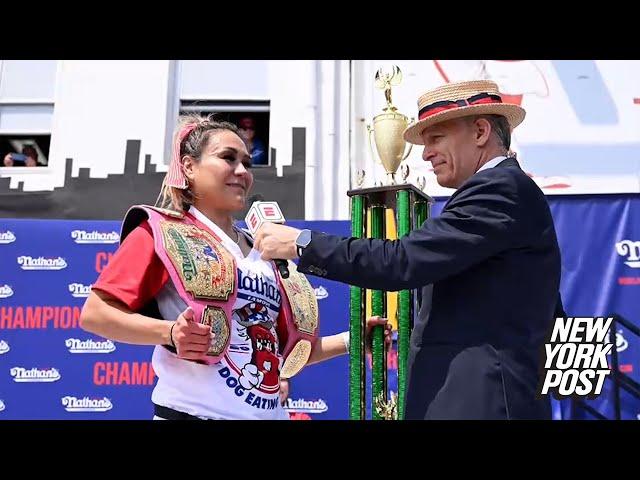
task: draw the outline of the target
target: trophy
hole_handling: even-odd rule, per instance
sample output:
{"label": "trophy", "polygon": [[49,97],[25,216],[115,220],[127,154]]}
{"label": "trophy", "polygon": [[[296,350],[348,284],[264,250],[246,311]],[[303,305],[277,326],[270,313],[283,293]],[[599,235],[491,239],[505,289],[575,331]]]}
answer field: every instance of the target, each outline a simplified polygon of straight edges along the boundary
{"label": "trophy", "polygon": [[[405,164],[400,168],[402,183],[396,183],[395,175],[410,149],[405,153],[406,145],[402,135],[409,122],[406,116],[400,113],[392,103],[391,87],[400,84],[401,70],[395,65],[389,75],[380,70],[376,73],[375,86],[385,91],[386,105],[381,114],[374,116],[373,127],[368,126],[370,146],[373,135],[379,158],[387,173],[386,185],[377,184],[373,187],[363,188],[365,172],[361,170],[357,172],[357,188],[348,192],[351,204],[350,217],[353,237],[388,238],[388,231],[394,232],[391,237],[401,238],[420,226],[429,216],[432,199],[422,191],[424,183],[419,188],[407,182],[409,167]],[[397,304],[398,392],[389,394],[387,385],[388,369],[383,326],[375,326],[372,332],[370,404],[373,419],[403,419],[406,393],[409,343],[414,313],[418,311],[415,290],[404,290],[397,293]],[[366,414],[367,394],[365,359],[365,337],[367,306],[367,289],[351,286],[350,291],[350,310],[349,407],[351,419],[364,419]],[[387,292],[374,289],[371,293],[371,314],[387,318]],[[387,225],[390,217],[395,226]],[[390,210],[394,215],[387,215]]]}
{"label": "trophy", "polygon": [[402,135],[410,122],[406,116],[397,111],[396,107],[392,104],[391,87],[399,84],[402,79],[402,74],[398,66],[393,66],[391,74],[385,74],[381,68],[375,73],[375,87],[384,90],[386,102],[386,106],[381,114],[376,115],[373,119],[373,125],[367,125],[369,136],[369,144],[372,156],[376,158],[370,138],[373,136],[380,161],[387,173],[386,185],[396,185],[395,174],[401,162],[405,160],[410,153],[412,145],[405,151],[406,144]]}

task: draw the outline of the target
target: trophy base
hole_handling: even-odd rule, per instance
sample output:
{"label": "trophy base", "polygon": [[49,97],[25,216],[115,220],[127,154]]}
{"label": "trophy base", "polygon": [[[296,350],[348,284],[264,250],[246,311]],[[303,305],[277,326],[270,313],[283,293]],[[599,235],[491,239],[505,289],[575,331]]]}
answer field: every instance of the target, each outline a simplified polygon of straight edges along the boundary
{"label": "trophy base", "polygon": [[387,193],[394,194],[399,190],[409,190],[415,193],[420,199],[428,201],[430,203],[434,202],[433,198],[432,198],[417,187],[412,183],[400,183],[402,184],[388,185],[384,185],[380,187],[354,188],[346,193],[351,197],[357,195],[374,196],[377,194],[383,195]]}

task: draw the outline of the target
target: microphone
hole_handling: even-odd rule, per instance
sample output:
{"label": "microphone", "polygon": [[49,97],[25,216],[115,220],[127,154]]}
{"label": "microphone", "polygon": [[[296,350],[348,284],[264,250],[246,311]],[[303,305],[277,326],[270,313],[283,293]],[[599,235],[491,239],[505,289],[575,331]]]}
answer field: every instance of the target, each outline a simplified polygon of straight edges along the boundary
{"label": "microphone", "polygon": [[[254,201],[247,214],[245,220],[247,226],[251,234],[254,235],[262,224],[267,222],[281,224],[285,224],[285,219],[279,207],[277,202],[269,201],[261,201],[262,195],[256,195],[250,198],[256,198],[261,200]],[[287,260],[275,259],[274,261],[279,271],[281,276],[285,279],[289,277],[289,272]]]}
{"label": "microphone", "polygon": [[248,203],[252,204],[258,201],[264,201],[265,199],[263,195],[259,194],[255,194],[250,197],[249,196]]}

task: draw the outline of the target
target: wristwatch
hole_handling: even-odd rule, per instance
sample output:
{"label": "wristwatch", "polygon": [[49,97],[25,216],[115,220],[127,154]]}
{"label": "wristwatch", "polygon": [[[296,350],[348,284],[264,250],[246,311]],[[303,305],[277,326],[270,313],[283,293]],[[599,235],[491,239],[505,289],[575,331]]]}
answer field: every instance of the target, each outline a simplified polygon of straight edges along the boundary
{"label": "wristwatch", "polygon": [[298,235],[295,242],[296,244],[296,249],[298,257],[301,257],[304,252],[304,249],[308,246],[311,241],[311,231],[307,229],[302,229]]}

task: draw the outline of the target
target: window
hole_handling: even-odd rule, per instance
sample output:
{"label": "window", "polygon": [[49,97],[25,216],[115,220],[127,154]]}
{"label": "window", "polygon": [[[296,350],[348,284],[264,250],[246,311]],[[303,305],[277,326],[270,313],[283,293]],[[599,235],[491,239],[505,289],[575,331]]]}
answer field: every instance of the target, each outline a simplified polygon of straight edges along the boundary
{"label": "window", "polygon": [[269,142],[269,124],[270,116],[269,85],[270,66],[267,60],[185,60],[177,62],[178,93],[179,101],[174,104],[179,106],[180,113],[196,113],[204,115],[214,113],[216,118],[228,121],[243,127],[242,133],[252,145],[251,152],[255,166],[268,166],[271,161]]}
{"label": "window", "polygon": [[[49,149],[51,134],[57,61],[53,60],[36,61],[2,60],[0,64],[0,166],[48,166]],[[27,159],[37,157],[35,164]]]}
{"label": "window", "polygon": [[[47,166],[51,135],[0,135],[0,150],[2,158],[2,166]],[[26,158],[30,157],[35,161],[35,165]]]}
{"label": "window", "polygon": [[180,105],[180,114],[193,113],[204,115],[215,114],[215,118],[233,123],[238,126],[244,139],[251,144],[251,151],[253,166],[270,166],[269,143],[269,111],[270,101],[231,100],[227,101],[205,100],[181,100]]}

